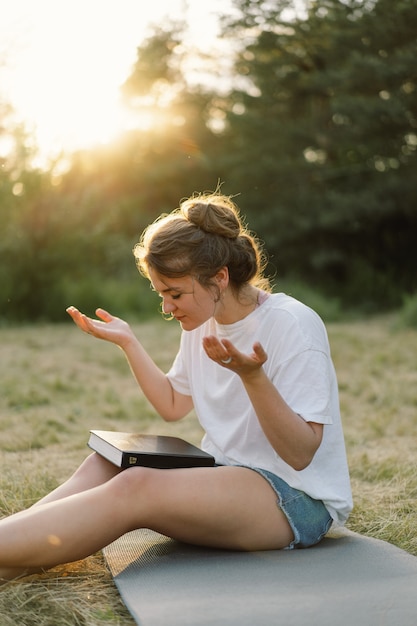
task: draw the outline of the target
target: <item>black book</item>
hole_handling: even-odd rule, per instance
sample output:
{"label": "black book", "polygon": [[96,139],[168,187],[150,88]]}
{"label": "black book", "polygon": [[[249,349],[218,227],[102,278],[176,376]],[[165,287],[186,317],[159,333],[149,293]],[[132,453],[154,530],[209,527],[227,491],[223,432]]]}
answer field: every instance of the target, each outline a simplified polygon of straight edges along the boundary
{"label": "black book", "polygon": [[99,454],[118,467],[125,468],[139,465],[148,467],[164,469],[197,467],[202,466],[207,467],[214,466],[215,462],[214,457],[199,448],[180,438],[176,437],[111,431],[91,430],[88,446]]}

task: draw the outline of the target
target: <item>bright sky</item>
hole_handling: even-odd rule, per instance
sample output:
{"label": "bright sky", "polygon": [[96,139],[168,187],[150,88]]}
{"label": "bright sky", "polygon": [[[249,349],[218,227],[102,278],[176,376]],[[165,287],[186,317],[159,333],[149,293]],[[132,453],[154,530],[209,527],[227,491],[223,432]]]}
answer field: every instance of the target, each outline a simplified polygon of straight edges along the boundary
{"label": "bright sky", "polygon": [[119,87],[128,76],[136,59],[136,51],[150,22],[161,24],[166,16],[186,18],[193,32],[192,44],[199,46],[215,41],[217,30],[217,16],[225,11],[227,0],[100,0],[0,0],[0,98],[11,102],[20,116],[36,136],[37,142],[45,152],[59,151],[61,147],[68,149],[90,146],[98,142],[106,142],[131,123],[121,107],[119,99]]}

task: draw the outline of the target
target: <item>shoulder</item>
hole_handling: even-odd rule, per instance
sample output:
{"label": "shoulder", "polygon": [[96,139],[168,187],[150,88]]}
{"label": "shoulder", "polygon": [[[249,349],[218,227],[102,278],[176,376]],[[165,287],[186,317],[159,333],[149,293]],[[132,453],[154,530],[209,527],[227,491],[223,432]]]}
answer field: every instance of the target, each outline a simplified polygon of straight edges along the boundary
{"label": "shoulder", "polygon": [[269,296],[261,307],[263,318],[267,320],[272,333],[274,328],[281,335],[294,335],[304,339],[307,345],[311,347],[318,344],[327,344],[327,332],[324,323],[318,314],[308,306],[296,299],[284,293],[276,293]]}
{"label": "shoulder", "polygon": [[265,312],[268,312],[273,317],[298,323],[316,323],[320,325],[324,325],[319,315],[311,308],[295,298],[284,293],[274,293],[267,298],[262,306],[265,307]]}

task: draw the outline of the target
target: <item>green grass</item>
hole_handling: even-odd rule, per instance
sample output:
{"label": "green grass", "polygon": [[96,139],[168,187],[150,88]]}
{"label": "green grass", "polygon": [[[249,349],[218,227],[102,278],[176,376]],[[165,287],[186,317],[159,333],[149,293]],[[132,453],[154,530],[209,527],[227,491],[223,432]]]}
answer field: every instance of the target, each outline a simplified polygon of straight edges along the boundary
{"label": "green grass", "polygon": [[[88,453],[86,442],[90,428],[129,430],[183,436],[198,444],[202,432],[193,416],[176,424],[166,424],[159,420],[136,386],[122,352],[115,347],[82,334],[75,326],[69,324],[0,329],[1,355],[0,372],[0,515],[6,515],[27,507],[67,477]],[[417,330],[401,328],[393,316],[363,321],[331,323],[328,327],[340,388],[340,396],[355,506],[347,527],[364,534],[383,539],[417,555],[417,519],[415,513],[417,484]],[[0,595],[0,623],[4,626],[106,625],[132,626],[134,622],[125,609],[104,563],[99,553],[83,561],[58,568],[46,574],[3,586]],[[178,326],[158,320],[134,326],[137,334],[163,369],[168,367],[177,349],[179,334]]]}

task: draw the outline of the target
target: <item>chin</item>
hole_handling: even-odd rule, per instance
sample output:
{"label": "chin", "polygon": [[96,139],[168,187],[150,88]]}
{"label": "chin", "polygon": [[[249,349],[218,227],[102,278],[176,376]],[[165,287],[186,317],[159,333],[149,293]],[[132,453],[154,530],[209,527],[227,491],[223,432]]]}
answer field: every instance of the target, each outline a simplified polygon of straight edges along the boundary
{"label": "chin", "polygon": [[187,319],[182,320],[178,320],[179,323],[183,331],[190,331],[194,330],[200,326],[205,322],[201,321],[194,321],[187,318]]}
{"label": "chin", "polygon": [[198,324],[193,324],[192,322],[186,321],[180,321],[179,324],[180,322],[181,329],[185,331],[189,331],[193,330],[198,327]]}

